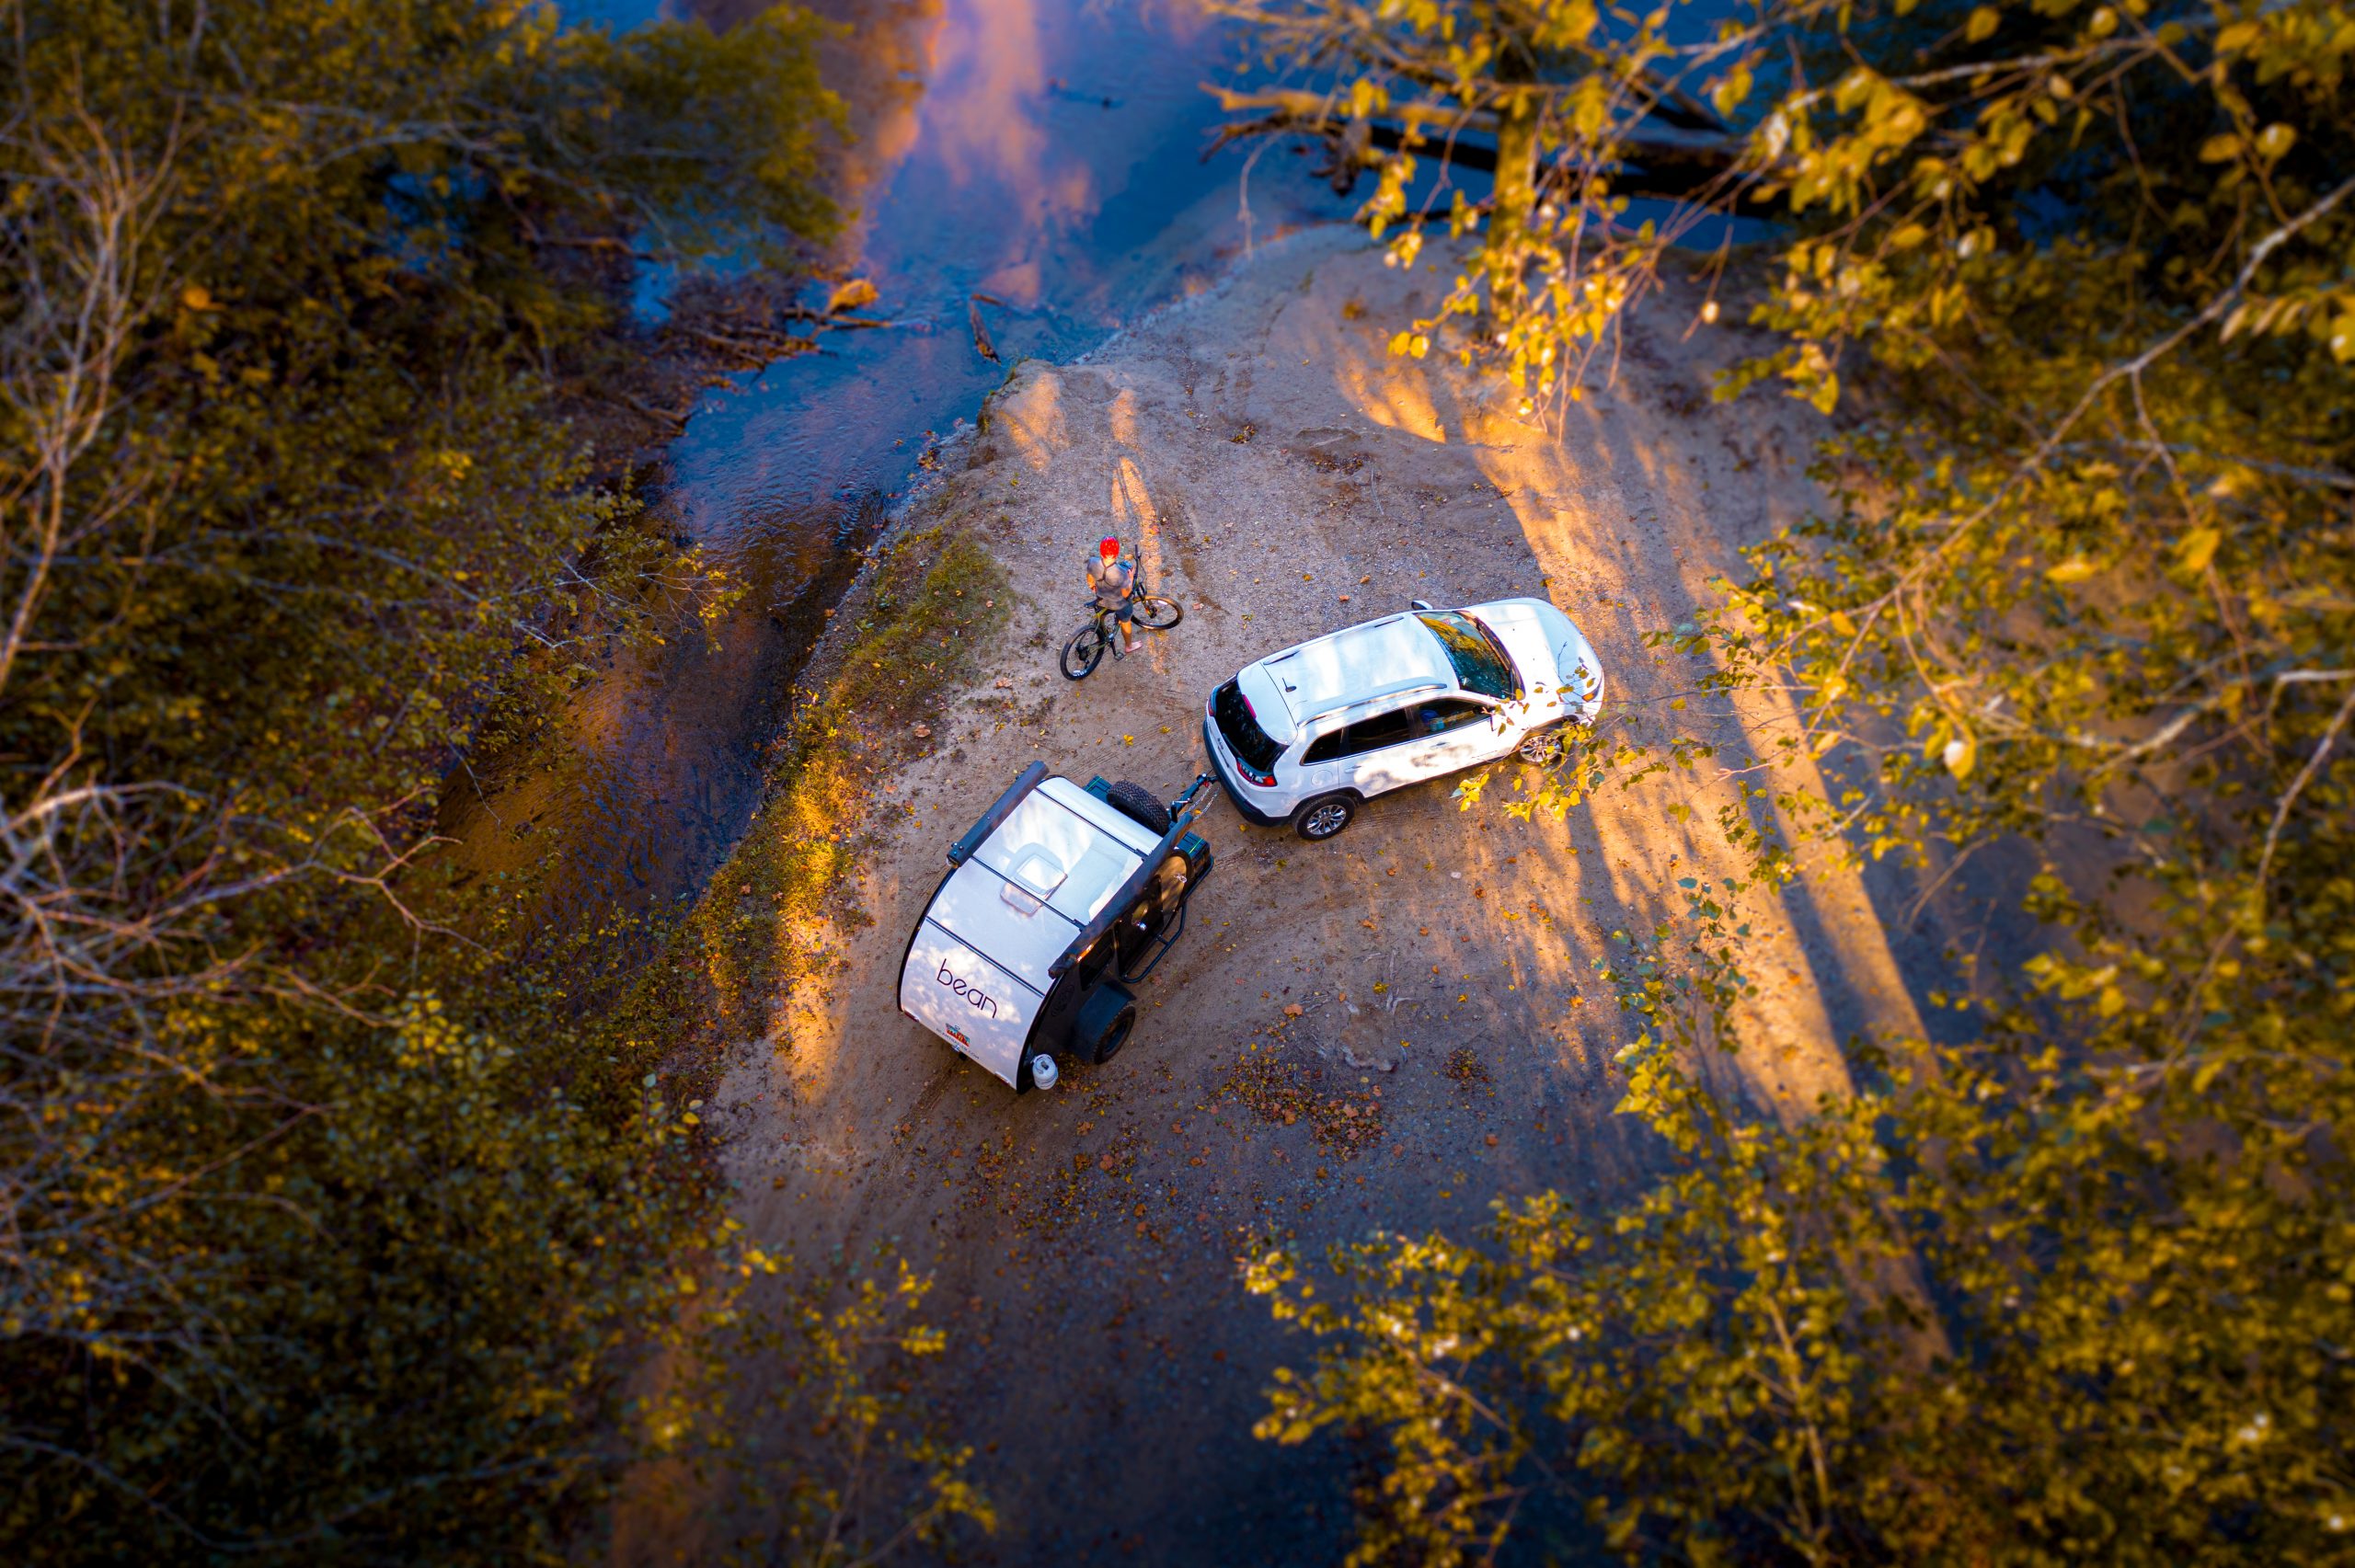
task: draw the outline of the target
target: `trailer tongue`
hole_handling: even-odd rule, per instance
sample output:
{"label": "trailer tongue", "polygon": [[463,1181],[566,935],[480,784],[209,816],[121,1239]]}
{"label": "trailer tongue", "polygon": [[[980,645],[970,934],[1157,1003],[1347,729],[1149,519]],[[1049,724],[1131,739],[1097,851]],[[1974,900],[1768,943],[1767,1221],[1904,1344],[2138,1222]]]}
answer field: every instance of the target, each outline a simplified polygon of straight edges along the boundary
{"label": "trailer tongue", "polygon": [[1052,1087],[1067,1065],[1106,1063],[1125,1043],[1137,1017],[1132,987],[1150,973],[1183,932],[1187,904],[1213,864],[1207,842],[1192,832],[1195,798],[1211,775],[1200,775],[1167,807],[1138,785],[1095,779],[1084,787],[1034,761],[947,853],[950,866],[911,938],[902,965],[900,1010],[1018,1091]]}

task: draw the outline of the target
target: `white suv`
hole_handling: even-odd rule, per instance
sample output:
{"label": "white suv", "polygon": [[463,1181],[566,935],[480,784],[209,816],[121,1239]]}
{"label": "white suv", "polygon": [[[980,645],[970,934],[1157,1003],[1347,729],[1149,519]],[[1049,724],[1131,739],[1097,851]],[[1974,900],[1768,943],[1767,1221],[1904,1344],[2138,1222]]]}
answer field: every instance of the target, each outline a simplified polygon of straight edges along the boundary
{"label": "white suv", "polygon": [[1276,653],[1243,670],[1212,694],[1203,722],[1206,747],[1224,788],[1245,818],[1263,826],[1291,825],[1304,839],[1327,840],[1345,829],[1364,798],[1488,762],[1517,750],[1534,762],[1548,759],[1557,744],[1551,732],[1568,722],[1590,723],[1599,712],[1604,681],[1589,643],[1567,615],[1544,600],[1519,598],[1439,611],[1417,600],[1411,612],[1353,626]]}

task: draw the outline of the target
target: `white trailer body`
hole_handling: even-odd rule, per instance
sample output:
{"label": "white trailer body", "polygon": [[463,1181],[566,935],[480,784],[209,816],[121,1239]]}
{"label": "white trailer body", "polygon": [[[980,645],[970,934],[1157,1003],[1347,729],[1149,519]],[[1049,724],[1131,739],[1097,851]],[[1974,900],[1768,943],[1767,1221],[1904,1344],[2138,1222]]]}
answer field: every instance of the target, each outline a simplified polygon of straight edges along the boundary
{"label": "white trailer body", "polygon": [[908,945],[899,995],[900,1010],[1010,1085],[1029,1087],[1024,1070],[1041,1014],[1073,962],[1106,935],[1106,907],[1125,890],[1132,898],[1147,865],[1169,853],[1184,825],[1159,835],[1086,789],[1036,764],[950,852],[952,869],[939,887]]}

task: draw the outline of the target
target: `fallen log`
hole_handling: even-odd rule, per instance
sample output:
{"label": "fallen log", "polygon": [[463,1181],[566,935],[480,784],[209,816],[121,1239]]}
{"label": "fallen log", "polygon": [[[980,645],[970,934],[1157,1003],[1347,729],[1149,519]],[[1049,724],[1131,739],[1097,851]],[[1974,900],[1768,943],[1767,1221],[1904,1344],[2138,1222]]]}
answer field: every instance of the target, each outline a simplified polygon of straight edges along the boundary
{"label": "fallen log", "polygon": [[981,315],[978,298],[969,297],[969,321],[975,349],[984,358],[994,363],[1001,362]]}
{"label": "fallen log", "polygon": [[[1202,155],[1205,160],[1231,142],[1255,136],[1293,134],[1315,137],[1327,143],[1332,156],[1316,173],[1329,178],[1337,193],[1347,195],[1366,166],[1357,153],[1363,148],[1407,152],[1475,172],[1495,173],[1498,151],[1490,139],[1498,125],[1493,114],[1425,100],[1395,107],[1382,118],[1353,119],[1333,112],[1329,98],[1299,89],[1241,93],[1212,88],[1230,112],[1259,108],[1273,111],[1223,126]],[[1626,156],[1598,171],[1611,178],[1614,194],[1679,200],[1699,195],[1723,181],[1732,200],[1753,211],[1778,208],[1780,198],[1754,195],[1760,177],[1739,172],[1744,150],[1742,140],[1729,132],[1706,137],[1632,132],[1619,140]]]}

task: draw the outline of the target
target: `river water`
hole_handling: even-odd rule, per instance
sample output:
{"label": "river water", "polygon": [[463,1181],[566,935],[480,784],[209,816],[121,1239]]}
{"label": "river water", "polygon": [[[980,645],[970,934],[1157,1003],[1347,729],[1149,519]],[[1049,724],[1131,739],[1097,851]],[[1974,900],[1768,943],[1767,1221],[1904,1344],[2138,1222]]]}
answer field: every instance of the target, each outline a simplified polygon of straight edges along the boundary
{"label": "river water", "polygon": [[[807,7],[845,25],[823,63],[849,105],[856,141],[842,155],[844,200],[859,211],[832,260],[874,283],[891,329],[826,334],[823,349],[707,391],[669,453],[670,499],[688,533],[752,586],[744,611],[720,628],[718,649],[674,645],[603,676],[566,719],[569,743],[525,770],[478,760],[480,790],[458,784],[446,821],[469,868],[484,874],[537,864],[546,892],[536,917],[561,926],[693,894],[747,824],[761,777],[761,748],[783,719],[786,691],[855,566],[856,549],[910,476],[927,436],[971,416],[1018,357],[1074,358],[1149,310],[1206,285],[1236,253],[1300,223],[1345,216],[1350,206],[1304,174],[1304,160],[1270,147],[1246,182],[1244,152],[1200,157],[1221,117],[1202,84],[1231,71],[1240,53],[1234,34],[1182,0],[817,0]],[[575,0],[570,14],[626,28],[687,8],[720,27],[759,8],[760,0]],[[998,302],[979,306],[1002,363],[976,351],[967,315],[975,293]],[[648,278],[642,307],[659,313],[663,279]]]}

